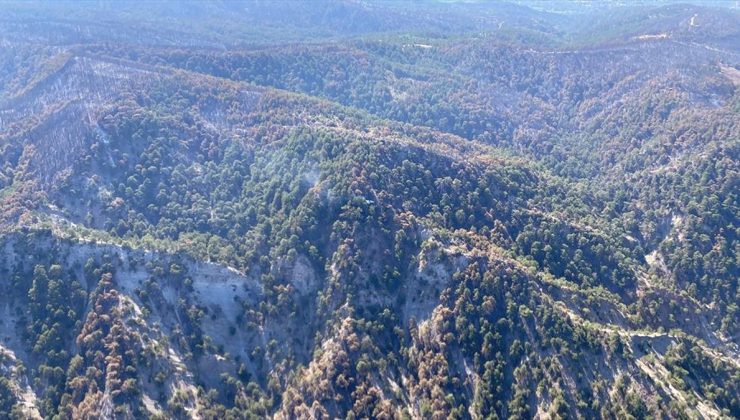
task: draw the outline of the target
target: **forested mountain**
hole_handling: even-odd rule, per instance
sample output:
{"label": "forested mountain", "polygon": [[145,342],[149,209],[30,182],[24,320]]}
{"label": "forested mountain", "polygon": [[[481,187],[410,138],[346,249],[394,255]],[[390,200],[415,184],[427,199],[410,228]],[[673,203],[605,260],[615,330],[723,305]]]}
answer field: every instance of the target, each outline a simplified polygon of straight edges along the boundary
{"label": "forested mountain", "polygon": [[730,4],[523,2],[255,1],[218,2],[0,2],[0,291],[0,418],[287,418],[740,418],[740,206],[740,12]]}

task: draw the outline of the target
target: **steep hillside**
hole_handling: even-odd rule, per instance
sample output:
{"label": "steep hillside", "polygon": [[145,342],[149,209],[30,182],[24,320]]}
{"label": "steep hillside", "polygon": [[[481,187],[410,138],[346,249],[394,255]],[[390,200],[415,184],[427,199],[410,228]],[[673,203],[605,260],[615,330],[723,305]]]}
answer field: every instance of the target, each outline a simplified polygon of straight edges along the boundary
{"label": "steep hillside", "polygon": [[[570,18],[522,8],[350,2],[327,2],[323,15],[311,8],[299,21],[278,13],[286,5],[251,3],[188,4],[167,20],[158,16],[174,7],[166,2],[155,5],[149,19],[131,23],[141,11],[134,5],[101,5],[63,15],[71,6],[21,5],[0,26],[0,285],[0,418],[740,418],[740,363],[738,203],[740,140],[738,96],[739,52],[732,27],[735,12],[671,6],[653,10],[651,15],[585,46],[569,38],[643,13],[632,10],[592,27],[573,27]],[[255,34],[274,28],[315,35],[311,42],[244,47],[245,32],[214,31],[208,21],[229,12],[234,23],[262,17]],[[688,12],[726,23],[695,37],[674,31],[669,39],[644,38],[649,31],[683,24]],[[532,37],[525,40],[469,32],[503,22]],[[52,25],[26,23],[30,10],[43,14]],[[437,21],[437,35],[421,35],[415,27]],[[200,22],[187,37],[172,28],[185,22]],[[347,14],[361,16],[365,26],[342,27]],[[208,49],[227,38],[231,49]],[[237,4],[256,8],[257,15],[235,9]],[[113,15],[107,26],[93,19]]]}
{"label": "steep hillside", "polygon": [[[593,206],[603,213],[597,224],[617,221],[651,258],[670,259],[675,269],[660,269],[683,289],[693,284],[707,302],[722,300],[725,308],[737,298],[736,229],[738,120],[738,52],[672,39],[633,39],[613,46],[572,50],[548,50],[495,45],[486,40],[423,43],[364,42],[345,45],[296,46],[223,53],[174,50],[130,50],[129,58],[164,65],[173,65],[223,77],[317,95],[397,121],[407,121],[507,149],[511,154],[526,155],[562,177],[584,184],[595,192]],[[714,216],[703,218],[702,226],[690,222],[676,227],[685,231],[677,242],[667,236],[671,219],[681,222],[689,215],[703,212]],[[124,54],[118,50],[102,50],[102,54]],[[710,297],[721,283],[725,291]],[[716,11],[702,11],[722,19]],[[675,8],[660,9],[665,15]],[[701,256],[688,264],[691,255]]]}

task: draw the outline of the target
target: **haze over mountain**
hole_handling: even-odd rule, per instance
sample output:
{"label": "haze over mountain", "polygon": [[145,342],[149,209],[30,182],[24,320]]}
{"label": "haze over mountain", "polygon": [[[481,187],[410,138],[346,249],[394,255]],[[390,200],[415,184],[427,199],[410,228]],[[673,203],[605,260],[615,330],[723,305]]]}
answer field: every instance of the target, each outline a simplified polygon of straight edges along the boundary
{"label": "haze over mountain", "polygon": [[740,10],[731,2],[477,2],[316,0],[308,1],[0,2],[0,291],[0,418],[285,418],[740,418],[740,222]]}

